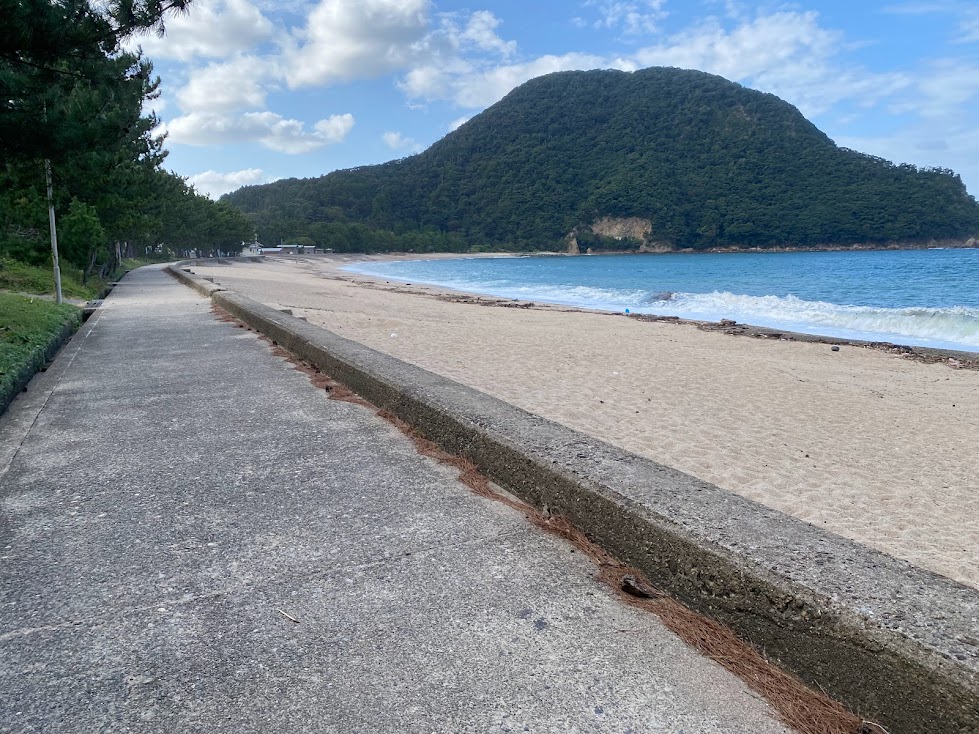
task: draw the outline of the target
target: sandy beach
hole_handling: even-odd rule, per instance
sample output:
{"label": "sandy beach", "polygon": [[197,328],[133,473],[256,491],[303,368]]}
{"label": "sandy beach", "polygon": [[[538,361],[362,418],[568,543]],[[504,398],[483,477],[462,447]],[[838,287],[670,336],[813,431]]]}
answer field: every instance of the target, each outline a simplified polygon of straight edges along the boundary
{"label": "sandy beach", "polygon": [[373,279],[338,270],[349,258],[325,256],[194,268],[196,272],[245,295],[293,313],[334,332],[483,391],[522,408],[679,470],[979,590],[979,371],[954,369],[947,364],[925,364],[880,351],[845,346],[835,353],[826,344],[754,339],[703,331],[689,324],[643,322],[617,315],[537,305],[526,309],[513,302]]}

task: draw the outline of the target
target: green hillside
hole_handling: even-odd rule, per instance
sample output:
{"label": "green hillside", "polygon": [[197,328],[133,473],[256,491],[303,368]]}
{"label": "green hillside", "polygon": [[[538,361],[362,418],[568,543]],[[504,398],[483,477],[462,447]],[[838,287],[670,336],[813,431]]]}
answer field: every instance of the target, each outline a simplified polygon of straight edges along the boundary
{"label": "green hillside", "polygon": [[[837,146],[787,102],[706,73],[667,68],[652,68],[632,73],[613,71],[561,72],[531,80],[419,155],[385,164],[340,171],[315,179],[293,179],[240,189],[226,198],[254,218],[261,240],[315,244],[340,250],[454,250],[477,246],[529,249],[566,247],[572,231],[581,246],[686,248],[908,242],[971,237],[979,233],[979,206],[953,171],[898,165]],[[593,232],[591,225],[611,217],[645,220],[627,239],[612,241]]]}

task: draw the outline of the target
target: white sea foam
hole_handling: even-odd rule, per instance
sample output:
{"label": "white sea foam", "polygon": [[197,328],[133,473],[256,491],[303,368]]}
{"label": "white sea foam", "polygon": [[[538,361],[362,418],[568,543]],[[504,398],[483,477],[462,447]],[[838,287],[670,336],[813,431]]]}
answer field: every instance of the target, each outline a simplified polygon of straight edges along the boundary
{"label": "white sea foam", "polygon": [[678,293],[668,300],[657,300],[644,303],[639,310],[643,312],[713,320],[728,318],[743,322],[805,332],[864,339],[892,341],[910,340],[959,347],[979,348],[979,310],[962,307],[938,308],[887,308],[836,304],[819,301],[806,301],[793,296],[747,296],[724,292],[707,293]]}
{"label": "white sea foam", "polygon": [[701,293],[672,293],[596,288],[585,286],[523,286],[458,282],[450,287],[525,300],[564,304],[595,309],[678,316],[684,318],[713,321],[725,318],[760,326],[765,326],[805,333],[873,341],[886,341],[956,349],[979,350],[979,310],[962,307],[938,308],[888,308],[837,304],[821,301],[808,301],[792,296],[752,296],[723,292]]}
{"label": "white sea foam", "polygon": [[[807,301],[794,296],[754,296],[716,291],[708,293],[670,292],[597,287],[567,284],[521,284],[506,280],[451,278],[427,279],[423,273],[415,272],[414,282],[425,282],[464,291],[517,299],[567,305],[592,309],[663,315],[700,320],[716,321],[723,318],[754,325],[827,336],[979,351],[979,309],[958,306],[945,308],[914,307],[894,308],[836,304],[823,301]],[[370,274],[370,268],[348,268]],[[375,272],[371,273],[392,278],[391,273]],[[392,277],[404,279],[403,273]]]}

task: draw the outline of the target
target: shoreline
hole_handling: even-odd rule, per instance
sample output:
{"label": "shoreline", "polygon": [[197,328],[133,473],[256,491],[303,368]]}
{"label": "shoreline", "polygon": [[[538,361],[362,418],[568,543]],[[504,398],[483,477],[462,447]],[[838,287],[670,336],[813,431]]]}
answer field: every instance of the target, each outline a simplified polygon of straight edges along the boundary
{"label": "shoreline", "polygon": [[481,391],[533,413],[967,585],[979,589],[979,496],[973,491],[979,463],[971,438],[979,427],[979,372],[947,362],[936,363],[878,349],[842,346],[837,353],[824,343],[780,338],[731,339],[716,322],[706,329],[670,321],[629,318],[625,315],[475,296],[426,286],[404,284],[338,270],[354,257],[318,256],[209,267],[203,261],[194,271],[242,294],[350,339]]}
{"label": "shoreline", "polygon": [[979,236],[964,240],[933,240],[924,243],[912,242],[883,243],[826,244],[811,246],[781,245],[768,247],[754,246],[749,247],[725,246],[702,249],[690,248],[650,248],[644,245],[636,249],[603,249],[575,253],[564,250],[534,250],[530,251],[506,250],[478,252],[466,251],[439,253],[324,253],[336,256],[395,257],[402,256],[416,256],[424,258],[459,257],[572,257],[615,255],[735,254],[763,253],[846,252],[880,252],[958,249],[979,249]]}
{"label": "shoreline", "polygon": [[[628,313],[549,302],[530,301],[483,293],[461,290],[438,284],[409,282],[390,276],[379,276],[345,269],[357,262],[384,262],[413,260],[509,257],[555,257],[572,256],[565,253],[543,253],[527,255],[520,253],[388,253],[365,256],[352,254],[331,254],[308,256],[276,256],[291,262],[293,258],[343,258],[344,264],[335,266],[337,271],[370,282],[396,283],[425,290],[420,292],[492,300],[494,305],[503,305],[495,302],[512,302],[522,308],[548,307],[591,313],[625,316],[641,321],[665,322],[689,325],[707,331],[718,331],[734,336],[825,344],[832,346],[853,346],[898,354],[908,359],[929,363],[947,362],[955,369],[979,370],[979,347],[969,350],[910,345],[884,340],[867,340],[808,333],[739,322],[723,318],[717,321],[705,321],[661,314]],[[678,253],[641,253],[646,254],[682,254]],[[640,254],[636,253],[607,253],[612,254]]]}
{"label": "shoreline", "polygon": [[[970,663],[976,616],[976,591],[954,583],[704,483],[565,427],[348,339],[219,287],[213,302],[372,402],[378,414],[431,440],[451,454],[458,455],[541,512],[545,521],[567,522],[612,556],[632,565],[637,578],[710,615],[807,680],[844,698],[855,710],[895,727],[918,731],[926,722],[956,729],[973,724],[976,671]],[[174,270],[173,274],[207,296],[214,287],[206,280]],[[342,289],[331,288],[334,298],[343,298]]]}

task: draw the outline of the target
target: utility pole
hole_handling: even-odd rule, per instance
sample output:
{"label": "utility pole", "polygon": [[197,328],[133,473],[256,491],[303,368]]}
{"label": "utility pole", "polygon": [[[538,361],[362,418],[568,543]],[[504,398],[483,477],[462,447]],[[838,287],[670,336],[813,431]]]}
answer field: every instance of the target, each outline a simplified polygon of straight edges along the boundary
{"label": "utility pole", "polygon": [[55,214],[53,199],[52,174],[50,160],[46,158],[44,162],[45,168],[50,234],[56,295],[56,304],[63,304],[62,286],[59,259]]}
{"label": "utility pole", "polygon": [[[63,299],[56,227],[55,212],[54,208],[51,164],[49,158],[45,158],[44,162],[45,168],[46,185],[48,206],[50,235],[52,251],[56,301],[59,305],[63,303]],[[45,100],[44,105],[44,123],[47,124],[47,105]]]}

